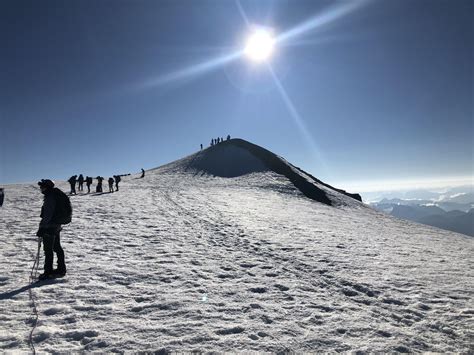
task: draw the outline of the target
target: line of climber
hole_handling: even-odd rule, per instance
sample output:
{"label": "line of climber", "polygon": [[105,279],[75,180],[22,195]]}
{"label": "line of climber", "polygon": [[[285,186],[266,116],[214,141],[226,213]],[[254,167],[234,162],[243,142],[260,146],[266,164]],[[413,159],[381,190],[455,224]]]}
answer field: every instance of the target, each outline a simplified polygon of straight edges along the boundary
{"label": "line of climber", "polygon": [[[84,177],[82,173],[79,176],[75,175],[71,176],[68,180],[70,186],[70,190],[69,195],[76,195],[76,184],[77,186],[77,191],[84,191],[84,182],[86,185],[88,195],[91,191],[91,185],[93,184],[93,180],[96,179],[97,183],[95,191],[97,193],[103,193],[103,181],[106,179],[100,175],[94,178],[89,176]],[[122,176],[128,176],[131,174],[123,174],[121,175],[113,175],[113,177],[109,177],[107,181],[109,189],[109,194],[119,190],[119,185]],[[141,174],[140,178],[143,178],[145,175],[145,170],[141,168]]]}
{"label": "line of climber", "polygon": [[[95,178],[88,176],[84,177],[81,173],[78,178],[77,174],[72,176],[68,179],[70,186],[70,195],[77,195],[76,188],[77,184],[77,191],[83,191],[85,182],[87,189],[87,193],[91,193],[91,185],[93,184],[93,180],[96,179],[97,183],[95,193],[103,193],[103,181],[106,179],[100,175]],[[115,175],[108,179],[109,192],[119,191],[119,184],[121,180],[121,175]],[[114,183],[115,185],[115,191],[114,188]]]}
{"label": "line of climber", "polygon": [[[220,137],[216,138],[211,139],[210,145],[211,147],[223,142],[224,142],[224,138]],[[231,139],[231,136],[229,135],[227,135],[226,139],[227,141]],[[203,148],[203,144],[200,144],[201,151]]]}

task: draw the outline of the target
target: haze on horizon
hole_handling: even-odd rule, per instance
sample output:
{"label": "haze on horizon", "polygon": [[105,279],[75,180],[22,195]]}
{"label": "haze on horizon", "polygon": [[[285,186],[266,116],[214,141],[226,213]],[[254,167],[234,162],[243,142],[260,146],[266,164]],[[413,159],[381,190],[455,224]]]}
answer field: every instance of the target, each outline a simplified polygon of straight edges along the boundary
{"label": "haze on horizon", "polygon": [[[472,181],[473,175],[473,5],[471,1],[418,0],[409,2],[281,1],[169,1],[113,2],[87,0],[66,3],[50,1],[3,1],[0,13],[0,119],[2,130],[0,149],[0,183],[30,182],[47,177],[63,179],[78,173],[106,176],[152,168],[193,153],[216,137],[240,137],[272,151],[323,180],[341,187],[393,182],[413,182]],[[267,63],[256,63],[241,55],[246,37],[255,26],[272,30],[276,44]]]}

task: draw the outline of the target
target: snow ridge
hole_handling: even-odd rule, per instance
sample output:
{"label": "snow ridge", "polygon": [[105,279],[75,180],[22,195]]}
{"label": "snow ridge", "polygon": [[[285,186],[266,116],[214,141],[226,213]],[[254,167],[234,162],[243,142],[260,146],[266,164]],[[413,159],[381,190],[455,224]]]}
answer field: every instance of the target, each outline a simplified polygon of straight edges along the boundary
{"label": "snow ridge", "polygon": [[281,157],[257,145],[251,143],[242,139],[231,139],[217,144],[197,153],[168,165],[174,171],[196,171],[222,177],[230,178],[242,176],[248,174],[269,171],[285,176],[298,189],[307,197],[330,206],[356,205],[353,201],[344,197],[348,197],[361,202],[362,200],[359,194],[352,194],[324,183],[305,171],[294,166]]}

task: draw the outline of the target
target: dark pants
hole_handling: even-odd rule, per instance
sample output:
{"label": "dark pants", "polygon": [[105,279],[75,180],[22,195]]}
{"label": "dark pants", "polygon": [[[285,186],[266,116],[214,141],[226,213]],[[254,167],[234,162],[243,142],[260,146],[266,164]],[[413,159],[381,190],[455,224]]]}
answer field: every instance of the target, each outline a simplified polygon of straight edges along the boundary
{"label": "dark pants", "polygon": [[66,270],[65,262],[64,257],[64,252],[60,244],[60,231],[46,234],[43,235],[43,242],[45,258],[44,271],[45,275],[46,274],[52,273],[53,269],[53,259],[54,255],[53,252],[57,253],[57,264],[59,272],[65,272]]}

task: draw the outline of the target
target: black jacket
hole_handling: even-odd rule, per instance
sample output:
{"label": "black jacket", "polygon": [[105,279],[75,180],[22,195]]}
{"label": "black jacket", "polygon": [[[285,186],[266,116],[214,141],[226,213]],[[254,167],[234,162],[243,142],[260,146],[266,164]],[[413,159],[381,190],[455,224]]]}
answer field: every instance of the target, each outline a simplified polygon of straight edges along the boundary
{"label": "black jacket", "polygon": [[55,228],[60,227],[60,223],[54,218],[57,216],[57,208],[61,208],[60,201],[65,197],[60,196],[65,194],[57,188],[54,188],[49,190],[45,193],[43,205],[41,211],[41,220],[39,226],[40,229],[44,229]]}

